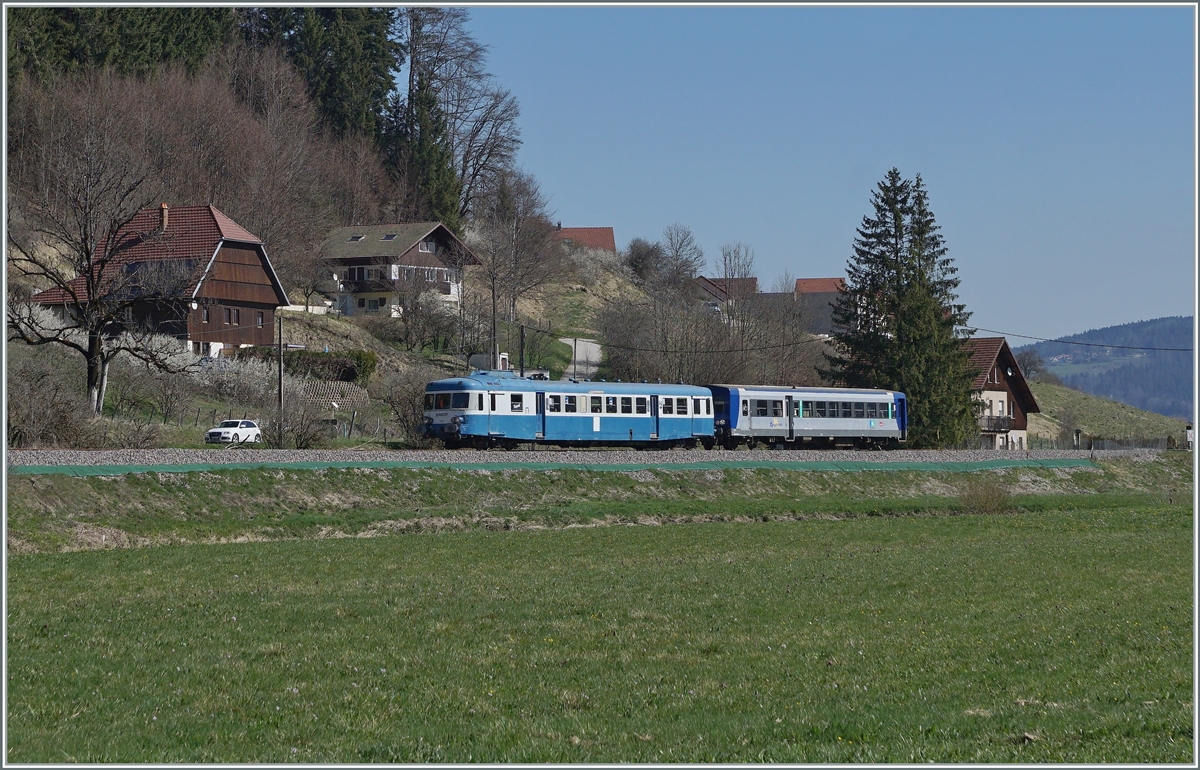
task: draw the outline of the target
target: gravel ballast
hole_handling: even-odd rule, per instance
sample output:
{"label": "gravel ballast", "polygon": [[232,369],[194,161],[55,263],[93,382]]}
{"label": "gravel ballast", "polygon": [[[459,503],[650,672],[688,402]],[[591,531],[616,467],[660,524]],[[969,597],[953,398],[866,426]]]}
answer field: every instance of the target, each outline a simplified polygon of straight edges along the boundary
{"label": "gravel ballast", "polygon": [[472,465],[490,463],[542,463],[596,465],[652,465],[668,468],[672,465],[702,462],[769,462],[969,463],[1004,460],[1153,458],[1161,451],[1146,449],[1112,450],[1037,450],[1019,451],[989,450],[960,450],[832,451],[810,450],[789,451],[745,450],[733,451],[675,450],[657,451],[568,449],[502,450],[283,450],[239,448],[231,449],[57,450],[7,450],[7,466],[171,465],[239,463],[436,463]]}

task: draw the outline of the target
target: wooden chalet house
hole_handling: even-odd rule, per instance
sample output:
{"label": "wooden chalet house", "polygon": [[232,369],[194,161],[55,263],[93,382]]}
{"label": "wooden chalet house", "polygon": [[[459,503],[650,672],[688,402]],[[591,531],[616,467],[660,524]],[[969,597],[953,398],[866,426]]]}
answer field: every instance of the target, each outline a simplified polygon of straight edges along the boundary
{"label": "wooden chalet house", "polygon": [[1004,338],[1000,337],[971,338],[963,344],[969,355],[971,366],[980,370],[973,384],[977,399],[983,404],[979,425],[984,447],[998,449],[1025,449],[1028,445],[1028,415],[1040,410],[1012,352]]}
{"label": "wooden chalet house", "polygon": [[[143,209],[117,233],[114,259],[108,269],[115,275],[172,274],[170,296],[144,302],[131,302],[127,318],[142,328],[177,337],[190,352],[214,357],[222,351],[238,347],[273,344],[275,309],[289,303],[286,294],[261,241],[212,205],[171,207],[164,203],[157,208]],[[30,301],[70,314],[78,299],[86,300],[86,282],[83,276],[73,279],[68,290],[58,287],[35,294]],[[97,247],[97,257],[106,250],[107,243]]]}
{"label": "wooden chalet house", "polygon": [[342,227],[333,230],[322,245],[321,254],[334,266],[336,283],[336,306],[342,315],[383,313],[399,317],[407,295],[428,290],[435,292],[447,303],[460,302],[464,266],[479,264],[479,259],[447,228],[439,222]]}

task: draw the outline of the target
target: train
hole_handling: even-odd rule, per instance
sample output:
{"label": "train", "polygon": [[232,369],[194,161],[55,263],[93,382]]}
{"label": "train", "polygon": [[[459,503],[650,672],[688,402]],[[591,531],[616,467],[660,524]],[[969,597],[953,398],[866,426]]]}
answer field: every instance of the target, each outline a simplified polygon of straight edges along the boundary
{"label": "train", "polygon": [[465,375],[428,382],[424,394],[424,437],[439,440],[448,448],[514,449],[521,445],[547,445],[563,447],[696,448],[733,450],[743,446],[777,449],[828,448],[894,448],[907,440],[906,395],[897,391],[858,389],[721,384],[702,386],[660,383],[580,380],[554,381],[526,379],[510,371],[477,370]]}

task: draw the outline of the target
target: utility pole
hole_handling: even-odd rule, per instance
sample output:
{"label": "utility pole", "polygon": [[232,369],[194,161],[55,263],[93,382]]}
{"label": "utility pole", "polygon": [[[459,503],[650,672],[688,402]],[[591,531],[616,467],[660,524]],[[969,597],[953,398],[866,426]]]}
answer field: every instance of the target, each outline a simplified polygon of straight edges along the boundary
{"label": "utility pole", "polygon": [[525,375],[525,359],[524,355],[525,345],[525,324],[520,324],[519,328],[520,332],[519,351],[519,359],[520,375],[523,379]]}
{"label": "utility pole", "polygon": [[283,447],[283,354],[282,323],[282,316],[277,309],[278,339],[278,445],[279,449]]}
{"label": "utility pole", "polygon": [[572,363],[573,367],[573,374],[572,379],[576,380],[578,379],[577,374],[578,374],[577,369],[578,356],[577,355],[577,347],[578,339],[573,337],[573,359]]}

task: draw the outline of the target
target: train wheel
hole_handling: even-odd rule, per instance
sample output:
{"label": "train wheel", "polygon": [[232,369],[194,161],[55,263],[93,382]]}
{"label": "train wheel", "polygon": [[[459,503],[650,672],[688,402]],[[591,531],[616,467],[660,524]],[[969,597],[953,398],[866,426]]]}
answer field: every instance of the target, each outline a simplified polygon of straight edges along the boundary
{"label": "train wheel", "polygon": [[706,439],[701,439],[701,443],[706,451],[712,451],[716,445],[716,439]]}

